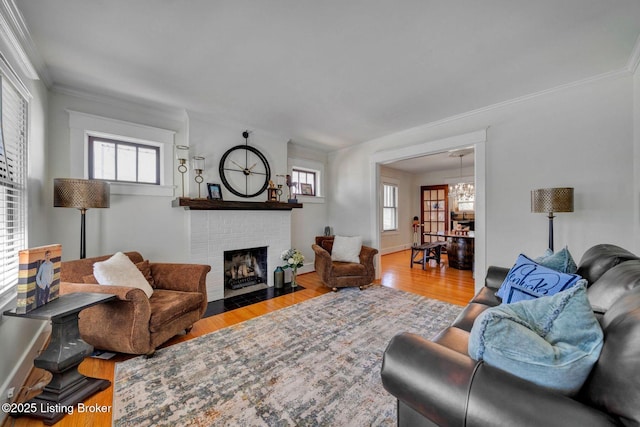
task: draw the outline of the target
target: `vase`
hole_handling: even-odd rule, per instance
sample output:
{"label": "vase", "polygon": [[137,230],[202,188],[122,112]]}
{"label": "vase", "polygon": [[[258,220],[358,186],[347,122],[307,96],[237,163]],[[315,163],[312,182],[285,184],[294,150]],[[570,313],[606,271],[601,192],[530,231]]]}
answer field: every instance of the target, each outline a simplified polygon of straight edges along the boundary
{"label": "vase", "polygon": [[297,286],[296,278],[297,274],[297,270],[296,268],[292,268],[291,273],[291,286],[292,288],[296,288]]}
{"label": "vase", "polygon": [[277,266],[277,267],[274,272],[274,287],[277,289],[282,289],[284,285],[284,271],[281,266]]}

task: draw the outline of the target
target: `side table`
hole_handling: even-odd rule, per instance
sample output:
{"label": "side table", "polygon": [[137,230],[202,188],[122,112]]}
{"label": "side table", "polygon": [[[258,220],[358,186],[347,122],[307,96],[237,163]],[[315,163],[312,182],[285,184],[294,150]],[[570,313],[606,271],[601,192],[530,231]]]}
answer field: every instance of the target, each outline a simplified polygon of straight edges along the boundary
{"label": "side table", "polygon": [[81,339],[78,324],[78,316],[80,311],[91,306],[115,299],[116,295],[96,293],[73,293],[62,295],[52,301],[25,314],[16,314],[15,309],[6,311],[2,314],[9,316],[52,321],[51,339],[47,347],[34,361],[34,366],[52,372],[52,380],[45,387],[42,393],[20,406],[27,410],[20,412],[10,412],[12,417],[27,416],[40,419],[47,425],[55,424],[76,405],[97,392],[107,388],[112,384],[109,380],[87,377],[78,372],[78,365],[93,351],[93,347]]}

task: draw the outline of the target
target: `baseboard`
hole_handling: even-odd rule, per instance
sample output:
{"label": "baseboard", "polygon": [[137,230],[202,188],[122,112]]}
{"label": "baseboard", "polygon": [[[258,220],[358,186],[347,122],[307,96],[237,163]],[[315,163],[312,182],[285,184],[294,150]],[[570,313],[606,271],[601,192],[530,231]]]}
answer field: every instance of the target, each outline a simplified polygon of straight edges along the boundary
{"label": "baseboard", "polygon": [[407,244],[398,245],[390,247],[380,249],[380,255],[385,255],[410,249],[413,245],[410,243],[405,243]]}
{"label": "baseboard", "polygon": [[302,268],[301,266],[298,270],[298,274],[303,274],[310,273],[315,271],[315,267],[314,266],[312,263],[306,263],[308,264],[304,264]]}
{"label": "baseboard", "polygon": [[[25,384],[34,366],[33,361],[42,351],[45,347],[49,339],[51,331],[51,327],[49,322],[42,322],[42,324],[36,331],[33,337],[25,349],[21,356],[17,358],[16,363],[5,381],[0,386],[0,403],[7,403],[13,402],[20,394],[21,390]],[[4,411],[0,411],[0,425],[3,425],[9,415]],[[14,387],[13,397],[8,399],[8,391]],[[24,321],[22,318],[18,320]]]}

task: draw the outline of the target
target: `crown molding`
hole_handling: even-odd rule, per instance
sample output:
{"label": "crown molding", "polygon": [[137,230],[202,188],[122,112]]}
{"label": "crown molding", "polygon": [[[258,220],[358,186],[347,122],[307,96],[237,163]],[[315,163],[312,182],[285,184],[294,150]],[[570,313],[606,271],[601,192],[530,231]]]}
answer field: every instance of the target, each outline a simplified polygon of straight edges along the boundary
{"label": "crown molding", "polygon": [[187,116],[185,110],[181,108],[168,106],[164,104],[156,103],[149,101],[142,101],[138,99],[134,99],[87,91],[68,87],[62,85],[54,84],[50,89],[52,92],[77,98],[89,101],[108,105],[120,108],[139,110],[141,112],[150,112],[158,116],[177,121],[184,122]]}
{"label": "crown molding", "polygon": [[19,10],[13,0],[0,0],[0,38],[6,41],[12,55],[15,59],[19,68],[26,77],[33,80],[40,80],[49,88],[52,82],[46,67],[45,63],[35,45],[24,20]]}

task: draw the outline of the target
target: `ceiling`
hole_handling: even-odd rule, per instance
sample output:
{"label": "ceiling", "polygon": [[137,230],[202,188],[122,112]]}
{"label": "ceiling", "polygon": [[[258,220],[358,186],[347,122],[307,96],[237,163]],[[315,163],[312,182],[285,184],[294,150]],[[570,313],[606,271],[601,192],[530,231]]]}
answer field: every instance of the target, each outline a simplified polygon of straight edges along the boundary
{"label": "ceiling", "polygon": [[304,1],[296,0],[249,1],[189,0],[15,0],[45,67],[50,85],[212,115],[282,135],[296,142],[337,149],[525,95],[629,67],[640,32],[640,0],[450,0],[399,0],[395,1],[343,0]]}
{"label": "ceiling", "polygon": [[385,167],[416,174],[427,172],[454,171],[455,173],[449,177],[454,178],[460,175],[460,169],[462,166],[464,176],[469,175],[469,168],[474,168],[474,149],[472,148],[461,149],[411,158],[384,164]]}

